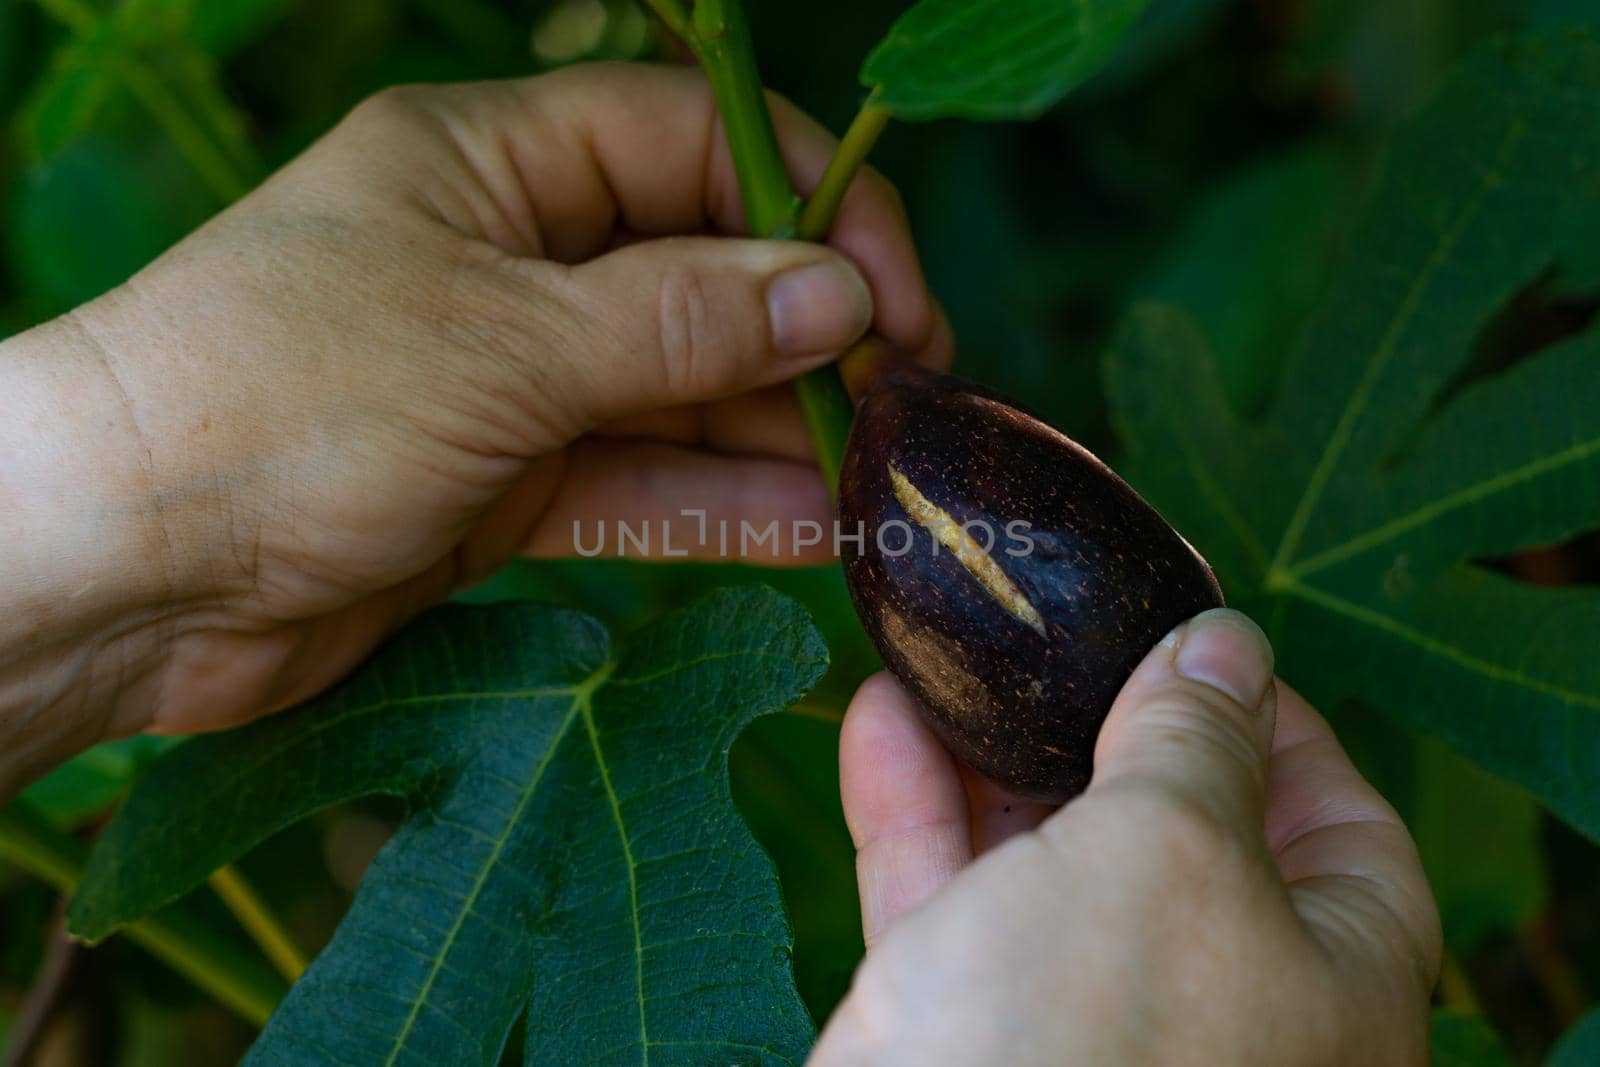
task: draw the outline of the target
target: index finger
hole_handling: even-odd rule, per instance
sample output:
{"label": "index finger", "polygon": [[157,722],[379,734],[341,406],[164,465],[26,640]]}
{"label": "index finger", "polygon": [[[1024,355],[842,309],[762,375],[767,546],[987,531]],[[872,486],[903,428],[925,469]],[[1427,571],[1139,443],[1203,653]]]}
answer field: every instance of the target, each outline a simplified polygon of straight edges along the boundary
{"label": "index finger", "polygon": [[973,860],[968,801],[955,761],[921,719],[910,695],[887,673],[879,673],[864,682],[847,710],[840,737],[841,794],[847,823],[857,849],[857,873],[865,941],[871,947],[898,918],[927,899]]}
{"label": "index finger", "polygon": [[[452,131],[479,173],[497,168],[512,172],[499,178],[501,205],[517,196],[525,199],[544,255],[561,262],[581,262],[605,250],[619,229],[650,235],[746,232],[738,183],[715,103],[704,77],[692,68],[627,63],[582,65],[534,78],[504,84],[511,92],[494,92],[483,86],[460,87],[448,108],[458,119]],[[919,352],[932,338],[935,320],[904,212],[891,185],[868,169],[858,176],[843,204],[828,242],[859,265],[874,292],[877,332],[902,349]],[[838,143],[826,130],[781,97],[767,96],[792,184],[804,196],[814,188]]]}

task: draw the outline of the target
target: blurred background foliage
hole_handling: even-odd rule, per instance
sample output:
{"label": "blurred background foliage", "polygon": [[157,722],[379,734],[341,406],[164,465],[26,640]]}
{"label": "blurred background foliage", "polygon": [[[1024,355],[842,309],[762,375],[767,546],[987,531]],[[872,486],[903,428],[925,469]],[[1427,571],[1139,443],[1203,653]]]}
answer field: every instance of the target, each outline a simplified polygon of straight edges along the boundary
{"label": "blurred background foliage", "polygon": [[[1111,452],[1098,357],[1113,323],[1132,301],[1152,296],[1190,309],[1229,359],[1225,387],[1240,411],[1257,410],[1269,396],[1279,360],[1318,293],[1387,131],[1463,51],[1488,34],[1539,24],[1600,20],[1594,0],[1154,0],[1117,59],[1067,104],[1035,124],[982,127],[955,123],[892,127],[874,158],[904,192],[932,284],[960,337],[958,370],[1019,397],[1085,444]],[[24,329],[111,288],[311,142],[364,96],[388,84],[525,75],[577,60],[677,56],[630,0],[0,0],[0,336]],[[1415,829],[1445,916],[1449,953],[1438,1036],[1442,1063],[1539,1063],[1600,987],[1600,852],[1543,814],[1525,794],[1361,708],[1328,709],[1358,760]],[[529,597],[578,605],[616,625],[632,626],[714,584],[764,579],[807,603],[834,649],[834,670],[797,714],[758,720],[733,751],[734,795],[779,868],[794,925],[800,988],[820,1019],[842,993],[861,950],[850,848],[837,801],[836,723],[854,683],[875,667],[836,572],[596,561],[517,564],[471,596],[480,600]],[[231,1064],[252,1034],[139,950],[117,941],[90,954],[62,943],[55,894],[17,871],[0,867],[0,1038],[12,1030],[12,1054],[54,1064]],[[861,100],[853,72],[905,0],[813,0],[750,5],[766,80],[840,130]],[[372,801],[331,810],[262,846],[241,867],[310,947],[328,937],[398,811]],[[89,836],[160,742],[141,738],[93,750],[29,792],[55,822]],[[1535,581],[1594,580],[1596,551],[1580,544],[1561,557],[1511,561]],[[201,891],[194,905],[222,928],[228,916]]]}

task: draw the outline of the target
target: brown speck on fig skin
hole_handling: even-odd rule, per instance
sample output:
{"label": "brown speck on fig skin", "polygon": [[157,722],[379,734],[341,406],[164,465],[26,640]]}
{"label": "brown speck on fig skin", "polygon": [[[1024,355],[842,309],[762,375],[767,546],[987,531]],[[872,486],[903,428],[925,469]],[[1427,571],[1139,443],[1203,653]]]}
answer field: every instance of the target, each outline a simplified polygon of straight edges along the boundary
{"label": "brown speck on fig skin", "polygon": [[[929,723],[958,757],[1013,794],[1061,803],[1082,790],[1090,777],[1095,739],[1112,700],[1139,661],[1178,623],[1223,601],[1210,568],[1162,517],[1096,457],[1042,422],[976,386],[917,368],[888,371],[863,397],[844,457],[838,505],[844,529],[865,523],[865,544],[844,543],[844,572],[856,610],[886,665],[916,697]],[[908,514],[891,485],[890,465],[934,508],[959,523],[984,522],[997,535],[990,557],[1044,623],[1034,628],[993,591],[1005,583],[982,581],[950,551],[935,551],[934,534]],[[909,525],[913,541],[911,551],[892,557],[877,546],[875,532],[894,519]],[[1026,523],[1031,552],[1008,555],[1012,522]],[[897,548],[903,539],[897,527],[888,543]]]}

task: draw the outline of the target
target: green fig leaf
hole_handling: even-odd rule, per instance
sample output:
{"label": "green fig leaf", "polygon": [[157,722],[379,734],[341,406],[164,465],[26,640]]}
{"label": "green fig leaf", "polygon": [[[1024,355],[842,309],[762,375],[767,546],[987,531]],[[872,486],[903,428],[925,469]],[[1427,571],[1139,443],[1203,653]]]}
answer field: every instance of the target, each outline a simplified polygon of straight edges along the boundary
{"label": "green fig leaf", "polygon": [[864,62],[860,79],[875,93],[875,99],[898,118],[916,120],[955,117],[992,120],[1028,118],[1048,109],[1104,65],[1146,4],[1146,0],[922,0],[899,19]]}
{"label": "green fig leaf", "polygon": [[1337,238],[1347,214],[1348,167],[1330,145],[1318,143],[1270,157],[1239,170],[1205,196],[1163,260],[1143,286],[1143,298],[1179,306],[1196,317],[1216,350],[1223,389],[1236,412],[1258,412],[1269,401],[1284,348],[1294,340],[1307,313],[1315,306],[1333,264]]}
{"label": "green fig leaf", "polygon": [[794,987],[788,930],[772,868],[730,802],[726,755],[740,729],[757,714],[784,709],[807,690],[826,668],[826,649],[800,607],[767,589],[715,592],[614,646],[604,628],[589,616],[545,606],[447,607],[423,616],[337,689],[283,716],[179,746],[152,767],[95,849],[68,918],[74,934],[94,941],[177,897],[272,833],[334,802],[371,794],[404,796],[412,812],[371,867],[333,940],[290,993],[256,1043],[247,1062],[281,1064],[371,1061],[494,1065],[517,1017],[527,1015],[527,1062],[794,1063],[804,1057],[812,1026]]}
{"label": "green fig leaf", "polygon": [[1600,836],[1600,660],[1592,654],[1600,615],[1600,588],[1535,588],[1483,563],[1530,546],[1557,544],[1600,523],[1600,329],[1590,328],[1525,358],[1486,362],[1485,336],[1527,294],[1592,278],[1593,249],[1600,244],[1600,42],[1573,31],[1494,42],[1463,62],[1428,105],[1398,130],[1378,186],[1348,242],[1347,258],[1283,369],[1276,401],[1261,419],[1242,420],[1227,405],[1209,345],[1192,317],[1150,305],[1135,311],[1108,356],[1107,376],[1130,479],[1213,562],[1231,602],[1259,618],[1277,642],[1282,674],[1324,706],[1352,696],[1444,741],[1495,774],[1521,784],[1583,833]]}

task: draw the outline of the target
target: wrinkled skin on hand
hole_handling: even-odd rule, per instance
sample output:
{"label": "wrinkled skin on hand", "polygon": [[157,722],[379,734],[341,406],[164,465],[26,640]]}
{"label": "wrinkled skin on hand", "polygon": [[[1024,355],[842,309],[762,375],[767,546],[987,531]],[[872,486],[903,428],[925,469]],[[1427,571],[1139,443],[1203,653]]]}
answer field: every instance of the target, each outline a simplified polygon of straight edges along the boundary
{"label": "wrinkled skin on hand", "polygon": [[[516,556],[570,554],[574,523],[678,519],[682,508],[705,509],[708,522],[828,520],[830,508],[788,380],[835,357],[871,328],[908,356],[943,366],[951,351],[947,329],[926,291],[897,196],[879,175],[864,173],[843,205],[828,246],[743,239],[740,195],[710,93],[697,71],[628,65],[583,67],[523,81],[394,89],[374,98],[268,182],[104,299],[6,345],[22,411],[0,435],[29,518],[0,584],[30,623],[0,637],[0,733],[19,768],[0,769],[2,790],[97,738],[145,729],[185,731],[224,727],[303,700],[337,680],[405,619]],[[831,136],[777,98],[774,115],[797,189],[810,189],[835,149]],[[813,551],[777,562],[818,562]]]}
{"label": "wrinkled skin on hand", "polygon": [[1060,809],[1011,796],[952,760],[894,679],[882,673],[863,685],[845,717],[840,754],[844,809],[855,841],[867,956],[811,1060],[813,1067],[909,1065],[1041,1067],[1052,1065],[1199,1067],[1420,1067],[1427,1062],[1429,1003],[1441,956],[1439,918],[1412,840],[1394,811],[1359,775],[1322,718],[1291,688],[1272,677],[1272,655],[1260,630],[1237,612],[1213,610],[1181,625],[1145,658],[1118,696],[1096,743],[1094,777],[1086,792]]}

